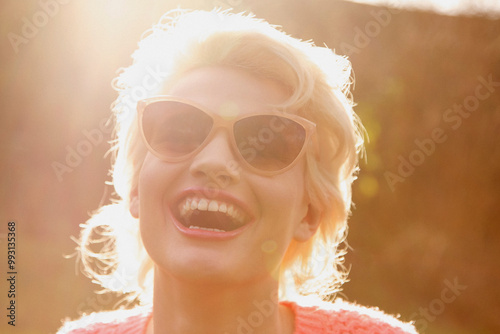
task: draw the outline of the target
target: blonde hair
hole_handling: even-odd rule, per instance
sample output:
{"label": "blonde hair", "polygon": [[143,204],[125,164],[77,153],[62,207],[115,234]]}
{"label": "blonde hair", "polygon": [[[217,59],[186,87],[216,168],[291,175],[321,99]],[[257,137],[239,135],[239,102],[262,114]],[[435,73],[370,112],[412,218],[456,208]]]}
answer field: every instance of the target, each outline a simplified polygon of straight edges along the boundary
{"label": "blonde hair", "polygon": [[363,144],[362,128],[354,112],[350,95],[351,73],[350,62],[344,57],[336,55],[332,50],[290,37],[275,27],[250,15],[237,14],[216,10],[210,12],[175,10],[164,15],[159,23],[146,32],[132,56],[134,64],[122,70],[112,84],[119,94],[113,105],[116,125],[113,149],[115,157],[112,173],[114,186],[119,199],[112,204],[101,208],[83,226],[78,250],[87,274],[106,289],[124,292],[144,303],[150,303],[152,294],[152,263],[145,251],[139,235],[138,221],[130,216],[128,202],[131,191],[137,187],[139,174],[146,152],[138,131],[135,108],[138,100],[155,95],[193,68],[215,65],[242,69],[255,75],[273,79],[284,85],[291,93],[282,107],[296,109],[298,114],[317,124],[318,152],[309,149],[306,155],[307,166],[306,189],[313,207],[321,213],[319,231],[309,240],[302,243],[292,242],[283,261],[280,276],[280,291],[283,298],[291,298],[296,294],[316,294],[325,297],[337,292],[347,275],[343,266],[344,242],[347,231],[347,221],[351,205],[351,187],[357,167],[358,156]]}

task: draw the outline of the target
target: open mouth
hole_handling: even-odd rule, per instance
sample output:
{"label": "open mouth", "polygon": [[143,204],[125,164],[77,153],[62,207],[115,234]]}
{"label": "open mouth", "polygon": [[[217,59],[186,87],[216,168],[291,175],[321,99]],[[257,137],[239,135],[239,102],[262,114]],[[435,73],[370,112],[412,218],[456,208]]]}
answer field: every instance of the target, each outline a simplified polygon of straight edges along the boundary
{"label": "open mouth", "polygon": [[244,226],[250,221],[250,217],[237,205],[220,200],[209,199],[196,197],[186,197],[178,204],[178,220],[185,227],[193,230],[197,229],[215,232],[230,232],[238,229]]}

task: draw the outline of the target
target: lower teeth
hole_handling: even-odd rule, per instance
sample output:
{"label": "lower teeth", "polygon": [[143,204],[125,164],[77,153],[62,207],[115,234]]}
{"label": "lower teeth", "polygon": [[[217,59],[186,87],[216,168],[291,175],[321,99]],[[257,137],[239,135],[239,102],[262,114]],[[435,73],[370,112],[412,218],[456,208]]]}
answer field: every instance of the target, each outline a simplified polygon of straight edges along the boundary
{"label": "lower teeth", "polygon": [[196,229],[209,231],[222,232],[227,232],[224,230],[222,230],[214,228],[210,228],[195,226],[190,226],[189,229]]}

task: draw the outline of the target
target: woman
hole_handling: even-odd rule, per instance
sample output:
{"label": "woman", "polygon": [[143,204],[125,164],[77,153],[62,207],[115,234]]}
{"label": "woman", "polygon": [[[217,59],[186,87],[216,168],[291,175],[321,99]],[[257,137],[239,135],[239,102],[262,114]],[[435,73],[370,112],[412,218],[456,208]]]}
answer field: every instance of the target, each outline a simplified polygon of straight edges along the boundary
{"label": "woman", "polygon": [[[320,302],[310,296],[327,298],[338,290],[346,275],[342,265],[342,248],[351,201],[351,187],[362,142],[361,130],[349,99],[350,63],[330,50],[291,38],[265,22],[248,16],[219,12],[176,12],[166,14],[140,43],[131,66],[123,70],[114,83],[120,95],[114,105],[117,124],[113,180],[119,202],[103,208],[90,219],[82,232],[80,250],[87,272],[106,289],[124,292],[142,304],[132,309],[90,314],[77,321],[66,323],[59,333],[305,333],[415,333],[414,328],[380,312],[338,300],[334,303]],[[99,252],[91,252],[91,244],[98,240],[102,246]]]}

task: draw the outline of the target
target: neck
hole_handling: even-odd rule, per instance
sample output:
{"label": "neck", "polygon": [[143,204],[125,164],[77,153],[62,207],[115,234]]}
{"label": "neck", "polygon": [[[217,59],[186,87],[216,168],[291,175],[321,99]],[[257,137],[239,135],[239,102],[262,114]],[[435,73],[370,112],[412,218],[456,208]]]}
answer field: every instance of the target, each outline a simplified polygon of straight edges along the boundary
{"label": "neck", "polygon": [[257,283],[241,285],[219,284],[201,284],[197,282],[183,282],[163,272],[156,270],[155,275],[153,319],[154,334],[212,334],[241,333],[264,334],[289,334],[293,332],[294,320],[292,311],[285,307],[278,304],[278,282],[271,278],[262,280]]}

